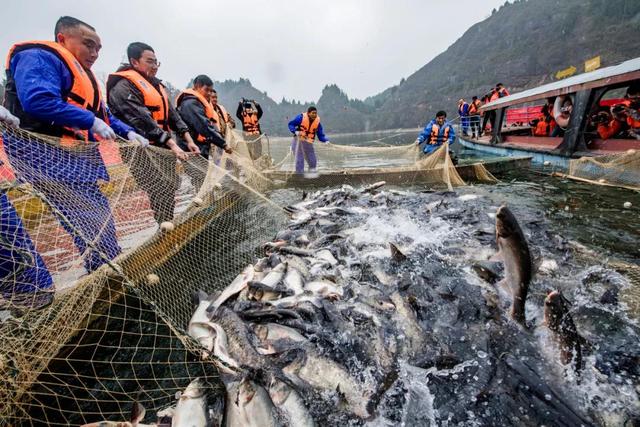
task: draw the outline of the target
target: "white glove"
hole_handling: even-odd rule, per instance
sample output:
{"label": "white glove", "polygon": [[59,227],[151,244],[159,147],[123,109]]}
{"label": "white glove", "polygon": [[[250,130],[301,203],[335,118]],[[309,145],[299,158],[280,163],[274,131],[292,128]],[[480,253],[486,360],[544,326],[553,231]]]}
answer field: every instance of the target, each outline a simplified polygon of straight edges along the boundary
{"label": "white glove", "polygon": [[420,144],[420,141],[418,137],[415,141],[415,144],[418,145]]}
{"label": "white glove", "polygon": [[142,148],[144,148],[150,145],[149,140],[144,137],[133,131],[129,131],[127,134],[128,141],[133,142],[138,142]]}
{"label": "white glove", "polygon": [[326,144],[330,144],[330,141],[328,140],[323,142]]}
{"label": "white glove", "polygon": [[20,123],[20,120],[15,116],[10,113],[5,107],[1,106],[0,107],[0,122],[5,122],[8,126],[13,127],[19,127]]}
{"label": "white glove", "polygon": [[116,135],[112,128],[105,123],[105,122],[100,119],[96,117],[92,126],[91,130],[94,136],[97,136],[102,139],[109,140],[115,140]]}

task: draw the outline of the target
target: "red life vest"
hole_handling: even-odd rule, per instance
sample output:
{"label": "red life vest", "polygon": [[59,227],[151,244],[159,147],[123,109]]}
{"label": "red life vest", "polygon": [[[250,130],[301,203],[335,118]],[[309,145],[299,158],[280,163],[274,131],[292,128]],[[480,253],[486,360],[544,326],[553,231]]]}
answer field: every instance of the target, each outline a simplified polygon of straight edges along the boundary
{"label": "red life vest", "polygon": [[163,85],[159,84],[159,89],[157,89],[144,77],[134,69],[131,69],[111,74],[108,79],[107,86],[107,94],[118,80],[123,78],[129,81],[140,91],[143,96],[143,101],[146,108],[150,111],[153,118],[164,131],[169,131],[168,115],[169,113],[169,98]]}
{"label": "red life vest", "polygon": [[[626,121],[630,128],[632,129],[639,130],[640,128],[640,120],[636,119],[635,119],[628,114],[627,117]],[[628,108],[631,109],[631,102],[627,99],[620,103],[624,105]],[[636,111],[640,117],[640,112]]]}
{"label": "red life vest", "polygon": [[298,128],[300,132],[299,139],[303,140],[310,143],[313,143],[315,139],[317,130],[319,126],[320,122],[320,118],[318,115],[312,123],[309,118],[308,113],[303,113],[301,123]]}
{"label": "red life vest", "polygon": [[477,100],[477,99],[471,103],[469,109],[469,115],[478,115],[481,104],[480,100]]}
{"label": "red life vest", "polygon": [[[71,89],[62,99],[67,103],[92,112],[97,117],[109,124],[101,93],[98,87],[96,78],[92,72],[84,68],[70,51],[60,44],[52,41],[28,41],[13,45],[9,51],[6,62],[7,77],[12,80],[14,76],[10,76],[10,62],[16,53],[29,49],[41,49],[53,53],[64,63],[71,75]],[[22,109],[16,93],[10,94],[8,90],[6,95],[10,111],[22,120],[23,128],[60,137],[64,141],[78,140],[89,141],[89,130],[81,130],[64,127],[57,127],[53,125],[39,122],[31,117],[26,118],[26,114]],[[30,121],[35,125],[32,130],[29,125]]]}
{"label": "red life vest", "polygon": [[[219,131],[219,121],[218,115],[215,111],[211,103],[200,93],[193,89],[186,89],[177,96],[176,102],[176,106],[179,107],[184,100],[186,95],[190,95],[196,98],[204,108],[206,118],[217,126]],[[195,139],[199,142],[206,142],[206,137],[202,135],[198,134]]]}
{"label": "red life vest", "polygon": [[[440,130],[440,126],[435,123],[432,125],[432,129],[429,142],[431,144],[437,144]],[[448,125],[446,125],[445,129],[444,129],[441,142],[447,141],[449,137],[449,129],[450,129]]]}
{"label": "red life vest", "polygon": [[243,128],[244,132],[245,132],[251,135],[258,135],[261,133],[260,130],[257,113],[247,113],[246,111],[242,111]]}

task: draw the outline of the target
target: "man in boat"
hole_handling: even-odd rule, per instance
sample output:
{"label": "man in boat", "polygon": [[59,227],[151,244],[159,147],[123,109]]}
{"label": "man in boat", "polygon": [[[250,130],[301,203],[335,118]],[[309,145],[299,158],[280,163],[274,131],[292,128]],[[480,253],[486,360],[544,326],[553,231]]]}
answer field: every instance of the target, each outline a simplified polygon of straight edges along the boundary
{"label": "man in boat", "polygon": [[[450,122],[446,120],[447,115],[445,111],[438,111],[435,118],[430,121],[419,135],[415,141],[417,145],[424,144],[423,149],[423,153],[428,155],[436,151],[440,146],[446,142],[450,145],[454,143],[455,139],[455,132],[453,127]],[[451,160],[455,160],[453,156]]]}
{"label": "man in boat", "polygon": [[[123,155],[137,184],[148,194],[155,219],[159,223],[172,220],[175,204],[175,194],[179,186],[179,177],[176,171],[176,158],[186,162],[191,154],[199,154],[200,150],[191,137],[188,127],[171,104],[164,86],[156,76],[160,64],[152,47],[145,43],[133,42],[127,48],[128,63],[123,65],[114,73],[109,76],[107,82],[107,92],[108,102],[115,115],[133,127],[139,133],[149,140],[152,147],[158,147],[160,151],[127,147]],[[188,151],[184,151],[172,137],[173,130],[186,141],[185,145]]]}
{"label": "man in boat", "polygon": [[[223,137],[220,130],[221,119],[210,101],[213,90],[213,81],[207,75],[197,75],[193,81],[193,87],[185,90],[179,94],[176,100],[177,110],[189,129],[189,134],[198,147],[203,158],[208,160],[212,145],[231,154],[232,150]],[[192,162],[185,162],[185,172],[190,176],[195,189],[199,190],[205,178],[207,167],[207,163],[192,164]],[[183,150],[188,151],[188,142],[183,138],[178,138],[178,144]]]}
{"label": "man in boat", "polygon": [[556,124],[552,114],[551,113],[549,104],[542,105],[541,113],[540,117],[530,123],[533,129],[533,136],[549,137]]}
{"label": "man in boat", "polygon": [[[490,111],[484,111],[482,115],[483,115],[483,119],[482,126],[480,130],[479,136],[482,136],[487,130],[487,123],[493,123],[495,118],[495,110]],[[495,90],[496,89],[492,89],[489,93],[485,94],[482,99],[482,104],[488,104],[494,96]]]}
{"label": "man in boat", "polygon": [[[33,243],[17,212],[6,194],[7,188],[0,186],[0,295],[5,299],[12,299],[16,293],[29,293],[50,288],[53,283],[51,276]],[[9,127],[18,127],[20,123],[19,119],[0,105],[0,122]]]}
{"label": "man in boat", "polygon": [[308,177],[312,178],[317,177],[317,161],[313,145],[316,135],[321,142],[326,143],[330,142],[324,133],[316,107],[310,106],[306,113],[301,113],[288,123],[288,127],[290,131],[294,136],[291,149],[294,154],[296,163],[296,173],[301,175],[304,171],[304,164],[306,159],[309,169]]}
{"label": "man in boat", "polygon": [[243,98],[239,103],[237,108],[236,115],[242,123],[244,136],[247,143],[247,147],[252,160],[256,160],[262,156],[262,151],[261,130],[259,122],[263,114],[263,111],[260,105],[254,100],[247,100]]}
{"label": "man in boat", "polygon": [[[177,96],[176,103],[178,111],[188,128],[193,141],[195,141],[200,151],[201,156],[208,160],[210,148],[212,144],[224,150],[230,154],[232,151],[230,146],[228,146],[222,134],[221,129],[223,120],[210,101],[213,93],[213,82],[210,77],[203,75],[199,75],[193,79],[193,87],[185,90]],[[178,142],[183,150],[188,150],[187,141],[182,139]]]}
{"label": "man in boat", "polygon": [[622,103],[611,106],[610,113],[603,111],[591,117],[591,121],[592,125],[597,127],[598,136],[602,139],[608,139],[617,137],[622,138],[632,138],[640,140],[640,83],[633,83],[627,90],[624,101]]}
{"label": "man in boat", "polygon": [[211,103],[214,108],[220,119],[218,123],[220,130],[221,135],[226,138],[228,130],[236,128],[236,123],[223,105],[218,102],[218,93],[214,88],[211,95]]}
{"label": "man in boat", "polygon": [[458,102],[458,113],[460,117],[461,122],[462,132],[464,136],[468,136],[469,120],[469,104],[462,97]]}
{"label": "man in boat", "polygon": [[98,58],[102,42],[93,27],[77,19],[66,16],[57,21],[54,32],[55,41],[30,41],[16,44],[10,49],[7,61],[7,81],[4,105],[18,118],[22,129],[59,138],[60,143],[49,144],[23,134],[4,134],[4,147],[18,180],[31,183],[38,197],[45,199],[62,225],[73,237],[74,242],[83,258],[86,270],[91,272],[121,252],[116,237],[114,222],[107,198],[100,191],[98,180],[109,181],[109,175],[96,144],[89,143],[98,140],[113,140],[118,135],[132,141],[145,142],[133,129],[111,115],[103,100],[91,67]]}
{"label": "man in boat", "polygon": [[472,138],[476,138],[476,135],[480,136],[480,112],[481,102],[476,95],[472,97],[472,102],[469,106],[470,123],[472,134]]}

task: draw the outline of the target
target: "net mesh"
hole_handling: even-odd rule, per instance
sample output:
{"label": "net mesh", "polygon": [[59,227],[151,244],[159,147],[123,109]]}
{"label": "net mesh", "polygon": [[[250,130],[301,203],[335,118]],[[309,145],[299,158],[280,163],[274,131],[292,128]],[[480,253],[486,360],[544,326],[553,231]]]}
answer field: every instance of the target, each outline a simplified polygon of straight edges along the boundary
{"label": "net mesh", "polygon": [[[4,425],[64,425],[127,419],[133,401],[139,401],[149,412],[175,404],[175,394],[197,377],[206,379],[214,392],[219,386],[216,369],[209,359],[202,359],[198,344],[184,333],[193,310],[192,293],[200,288],[208,293],[224,288],[247,264],[253,263],[263,242],[268,241],[287,219],[285,211],[268,197],[275,187],[299,184],[325,186],[390,178],[404,184],[423,182],[450,187],[465,184],[450,158],[447,144],[424,158],[415,145],[362,147],[314,144],[321,176],[311,180],[295,171],[296,153],[291,151],[291,139],[259,137],[264,154],[255,156],[255,140],[235,131],[226,133],[228,141],[234,148],[232,155],[216,149],[209,160],[196,154],[181,162],[167,149],[141,146],[120,140],[89,144],[64,141],[0,126],[2,137],[0,248],[0,423]],[[467,167],[475,179],[489,182],[496,179],[480,164]],[[354,168],[365,163],[369,168]]]}
{"label": "net mesh", "polygon": [[607,185],[627,188],[635,190],[640,190],[640,152],[631,148],[626,152],[620,154],[616,154],[594,157],[584,157],[577,159],[571,160],[569,166],[568,177],[575,179],[602,185]]}

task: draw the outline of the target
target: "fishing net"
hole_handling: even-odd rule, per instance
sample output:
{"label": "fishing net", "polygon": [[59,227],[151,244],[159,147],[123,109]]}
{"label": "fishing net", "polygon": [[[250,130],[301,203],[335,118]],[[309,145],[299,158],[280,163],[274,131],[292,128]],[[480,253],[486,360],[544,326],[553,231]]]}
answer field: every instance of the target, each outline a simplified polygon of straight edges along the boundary
{"label": "fishing net", "polygon": [[627,188],[635,190],[640,190],[640,151],[631,149],[623,153],[594,157],[584,157],[570,161],[568,175],[567,177],[596,184],[614,186]]}
{"label": "fishing net", "polygon": [[[228,142],[234,147],[233,155],[215,149],[209,160],[195,154],[180,162],[169,150],[141,146],[121,140],[94,144],[67,142],[3,126],[0,174],[0,292],[0,425],[73,425],[104,420],[125,420],[134,401],[140,402],[149,412],[175,404],[175,394],[197,377],[206,379],[214,392],[219,385],[216,369],[209,359],[202,359],[198,344],[184,333],[193,310],[192,295],[198,288],[210,293],[225,287],[247,264],[254,262],[260,248],[288,220],[284,210],[268,197],[277,186],[354,184],[382,180],[405,184],[424,183],[452,188],[468,179],[491,181],[495,179],[482,165],[454,168],[446,144],[428,157],[421,156],[415,145],[362,147],[315,144],[321,175],[313,180],[295,172],[290,139],[261,137],[264,155],[253,160],[247,145],[255,142],[235,131],[227,133]],[[370,168],[353,168],[364,163]]]}

